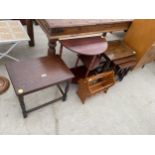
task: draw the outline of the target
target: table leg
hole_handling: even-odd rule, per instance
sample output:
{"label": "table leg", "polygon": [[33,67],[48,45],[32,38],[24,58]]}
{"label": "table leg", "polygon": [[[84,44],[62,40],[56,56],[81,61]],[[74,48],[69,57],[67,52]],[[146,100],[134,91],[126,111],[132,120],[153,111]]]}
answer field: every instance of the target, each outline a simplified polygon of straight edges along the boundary
{"label": "table leg", "polygon": [[27,32],[30,38],[29,45],[31,47],[35,46],[34,35],[33,24],[33,20],[32,19],[28,19],[26,20],[27,28]]}
{"label": "table leg", "polygon": [[95,61],[97,57],[96,55],[94,56],[93,57],[86,72],[85,77],[87,77],[89,73],[92,69],[94,65]]}
{"label": "table leg", "polygon": [[64,93],[63,97],[63,101],[66,101],[67,98],[67,94],[69,90],[69,86],[71,81],[67,81]]}
{"label": "table leg", "polygon": [[101,35],[104,37],[106,37],[107,33],[108,32],[105,32]]}
{"label": "table leg", "polygon": [[49,45],[48,51],[48,55],[55,54],[56,54],[56,40],[49,40],[48,47]]}
{"label": "table leg", "polygon": [[25,118],[27,118],[27,114],[25,105],[24,100],[24,96],[18,96],[20,104],[22,111],[24,119]]}

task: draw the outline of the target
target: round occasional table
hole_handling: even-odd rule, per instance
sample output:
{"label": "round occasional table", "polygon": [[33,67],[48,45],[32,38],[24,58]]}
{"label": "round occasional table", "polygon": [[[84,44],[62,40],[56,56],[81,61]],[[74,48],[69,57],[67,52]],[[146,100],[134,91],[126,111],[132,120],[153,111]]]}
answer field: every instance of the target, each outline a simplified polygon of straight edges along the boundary
{"label": "round occasional table", "polygon": [[6,78],[2,76],[0,76],[0,94],[2,94],[7,91],[10,85],[9,80]]}
{"label": "round occasional table", "polygon": [[79,38],[74,39],[62,40],[60,42],[61,46],[60,51],[60,56],[62,56],[63,47],[67,48],[68,49],[73,52],[77,53],[78,54],[78,58],[76,62],[75,68],[77,68],[77,66],[80,59],[82,61],[84,65],[87,70],[86,69],[85,77],[89,75],[88,74],[89,72],[97,67],[98,67],[99,64],[101,60],[101,55],[107,50],[108,46],[108,44],[105,38],[100,36],[94,36],[96,37]]}

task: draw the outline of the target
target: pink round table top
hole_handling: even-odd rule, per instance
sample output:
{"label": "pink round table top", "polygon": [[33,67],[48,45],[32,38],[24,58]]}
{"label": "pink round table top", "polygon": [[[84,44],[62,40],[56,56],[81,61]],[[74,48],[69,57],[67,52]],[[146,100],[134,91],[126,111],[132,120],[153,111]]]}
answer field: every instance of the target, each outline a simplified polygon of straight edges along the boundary
{"label": "pink round table top", "polygon": [[86,55],[90,55],[88,56],[93,55],[91,56],[95,55],[99,55],[103,53],[107,50],[108,46],[108,44],[105,38],[104,38],[100,36],[96,36],[96,37],[79,38],[77,39],[61,40],[60,43],[66,48],[72,51],[78,53],[76,54]]}

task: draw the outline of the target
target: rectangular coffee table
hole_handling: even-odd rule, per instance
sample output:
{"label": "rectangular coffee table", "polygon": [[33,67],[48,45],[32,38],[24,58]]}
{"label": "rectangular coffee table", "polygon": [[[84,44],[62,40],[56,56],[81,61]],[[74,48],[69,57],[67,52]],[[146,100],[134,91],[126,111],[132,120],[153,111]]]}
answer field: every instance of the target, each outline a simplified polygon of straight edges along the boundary
{"label": "rectangular coffee table", "polygon": [[[78,37],[90,35],[99,34],[108,32],[112,32],[128,30],[133,20],[131,19],[36,19],[37,22],[43,30],[47,36],[49,41],[49,52],[55,52],[56,50],[56,44],[57,40],[63,39],[66,38],[68,39],[74,37]],[[29,44],[30,46],[34,46],[35,42],[34,44],[33,21],[32,19],[28,19],[27,22],[27,30],[31,40],[30,40]]]}
{"label": "rectangular coffee table", "polygon": [[[60,56],[45,56],[47,57],[29,59],[18,62],[10,62],[6,64],[6,67],[12,83],[16,94],[18,96],[21,107],[22,108],[23,116],[25,119],[27,116],[27,114],[35,110],[39,109],[43,107],[59,100],[61,100],[65,101],[67,96],[67,93],[69,89],[69,85],[71,81],[71,80],[74,76],[64,63],[59,57]],[[31,93],[47,88],[52,86],[56,85],[60,91],[62,95],[62,96],[42,105],[35,107],[31,109],[27,110],[24,101],[24,96]],[[64,90],[60,87],[60,83],[63,83],[61,82],[66,82],[66,86]]]}

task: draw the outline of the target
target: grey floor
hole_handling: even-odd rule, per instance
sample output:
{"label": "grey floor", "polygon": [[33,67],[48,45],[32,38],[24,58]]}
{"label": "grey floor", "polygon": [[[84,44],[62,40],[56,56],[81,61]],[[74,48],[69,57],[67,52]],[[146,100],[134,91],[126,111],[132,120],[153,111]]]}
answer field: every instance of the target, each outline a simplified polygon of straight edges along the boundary
{"label": "grey floor", "polygon": [[[6,93],[0,96],[0,134],[155,134],[155,63],[147,64],[144,69],[140,69],[130,72],[126,78],[121,82],[116,83],[115,86],[110,89],[107,94],[101,93],[87,100],[86,104],[82,105],[76,93],[77,88],[76,85],[72,85],[70,91],[67,102],[58,102],[30,114],[27,119],[23,119],[20,107],[12,86],[10,88]],[[45,35],[39,27],[35,25],[35,31],[36,47],[31,48],[25,43],[20,44],[12,51],[11,55],[21,59],[27,59],[31,57],[38,57],[47,55],[47,40]],[[43,103],[58,95],[58,90],[54,87],[33,94],[26,97],[27,108]],[[73,66],[77,56],[73,53],[65,50],[63,57],[68,66]],[[0,61],[0,75],[8,76],[6,69],[4,64],[11,60],[6,58],[1,60]],[[0,49],[2,51],[9,46],[1,46]],[[116,37],[108,37],[112,39]]]}

